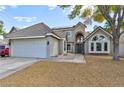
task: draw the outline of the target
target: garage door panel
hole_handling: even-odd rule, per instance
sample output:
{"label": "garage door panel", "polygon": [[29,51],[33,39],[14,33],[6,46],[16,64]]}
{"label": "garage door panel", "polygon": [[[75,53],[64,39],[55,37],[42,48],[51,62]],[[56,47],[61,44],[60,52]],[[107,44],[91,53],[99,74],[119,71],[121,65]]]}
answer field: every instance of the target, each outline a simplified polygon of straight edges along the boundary
{"label": "garage door panel", "polygon": [[11,49],[11,56],[22,57],[35,57],[42,58],[46,58],[46,52],[47,54],[46,47],[46,43],[44,39],[22,39],[20,40],[12,40]]}

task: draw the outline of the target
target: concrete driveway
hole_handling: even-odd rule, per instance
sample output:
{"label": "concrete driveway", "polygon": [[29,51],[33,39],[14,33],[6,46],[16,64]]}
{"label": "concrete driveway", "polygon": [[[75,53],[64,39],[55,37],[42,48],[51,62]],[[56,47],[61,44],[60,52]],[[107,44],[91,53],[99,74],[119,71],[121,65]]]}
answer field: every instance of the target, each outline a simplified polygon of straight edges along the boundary
{"label": "concrete driveway", "polygon": [[12,74],[15,73],[15,72],[25,68],[36,62],[37,62],[41,59],[31,58],[19,58],[8,57],[4,58],[0,58],[0,79],[7,77],[7,76]]}

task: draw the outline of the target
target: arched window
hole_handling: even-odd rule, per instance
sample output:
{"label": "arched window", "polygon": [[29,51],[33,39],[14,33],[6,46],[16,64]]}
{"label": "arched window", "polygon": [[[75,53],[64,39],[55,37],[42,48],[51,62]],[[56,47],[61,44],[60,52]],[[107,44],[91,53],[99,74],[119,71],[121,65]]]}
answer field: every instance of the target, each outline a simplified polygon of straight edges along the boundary
{"label": "arched window", "polygon": [[82,34],[78,34],[76,37],[76,43],[82,43],[83,41],[83,35]]}
{"label": "arched window", "polygon": [[92,40],[93,41],[103,41],[107,40],[105,36],[101,35],[97,35],[93,37]]}
{"label": "arched window", "polygon": [[95,35],[94,38],[93,36],[89,42],[89,52],[92,53],[109,53],[109,48],[110,44],[109,46],[109,41],[107,37],[103,35],[99,34]]}

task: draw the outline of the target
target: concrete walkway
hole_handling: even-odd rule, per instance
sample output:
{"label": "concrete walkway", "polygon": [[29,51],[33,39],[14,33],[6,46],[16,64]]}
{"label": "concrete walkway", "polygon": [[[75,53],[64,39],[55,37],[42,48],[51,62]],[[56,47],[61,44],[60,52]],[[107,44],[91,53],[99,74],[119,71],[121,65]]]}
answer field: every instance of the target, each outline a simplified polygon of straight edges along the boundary
{"label": "concrete walkway", "polygon": [[39,59],[31,58],[16,58],[8,57],[6,58],[0,58],[0,79],[7,77],[7,76],[12,74],[16,72],[17,71],[21,70],[29,66],[34,63],[39,61]]}
{"label": "concrete walkway", "polygon": [[48,60],[54,62],[64,62],[77,63],[86,63],[86,61],[83,55],[81,54],[72,54],[68,53],[67,55],[60,55],[56,57],[52,57],[46,60]]}

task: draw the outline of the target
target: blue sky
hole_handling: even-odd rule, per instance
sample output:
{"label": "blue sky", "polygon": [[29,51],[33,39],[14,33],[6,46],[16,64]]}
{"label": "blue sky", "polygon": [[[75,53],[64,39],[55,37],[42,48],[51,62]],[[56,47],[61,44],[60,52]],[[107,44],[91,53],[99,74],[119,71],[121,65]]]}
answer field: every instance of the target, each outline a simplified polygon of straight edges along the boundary
{"label": "blue sky", "polygon": [[[49,6],[45,5],[37,6],[39,5],[28,5],[18,6],[14,5],[16,6],[0,6],[0,21],[1,19],[4,23],[4,28],[6,32],[9,32],[12,26],[20,27],[20,28],[32,25],[40,22],[44,22],[46,24],[50,27],[55,27],[70,26],[74,25],[80,21],[82,22],[82,19],[79,19],[78,17],[72,20],[69,19],[67,15],[71,10],[71,9],[62,10],[62,8],[61,10],[58,6],[52,5],[54,6],[50,5]],[[90,24],[86,30],[88,31],[92,31],[94,29],[92,29],[94,25],[103,25],[99,23],[93,23],[91,27]]]}

